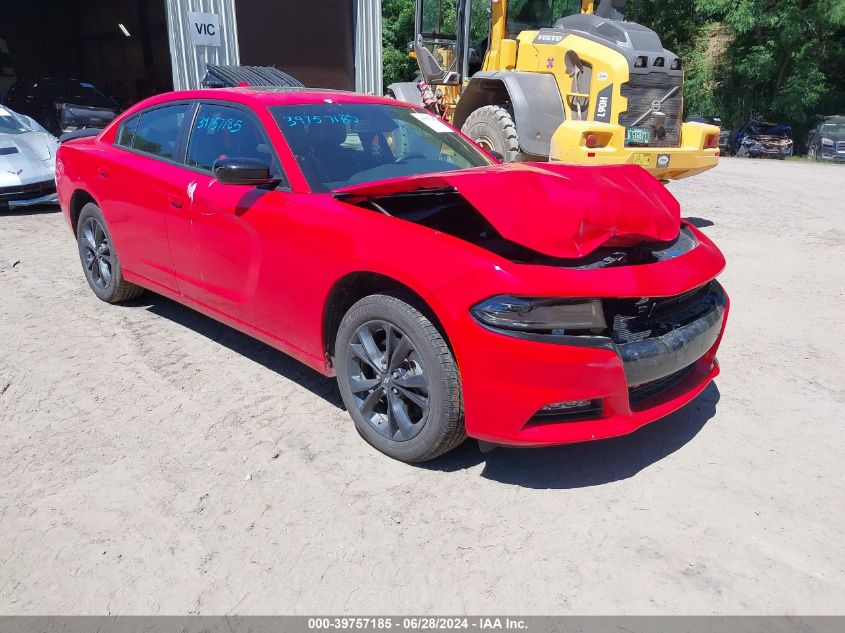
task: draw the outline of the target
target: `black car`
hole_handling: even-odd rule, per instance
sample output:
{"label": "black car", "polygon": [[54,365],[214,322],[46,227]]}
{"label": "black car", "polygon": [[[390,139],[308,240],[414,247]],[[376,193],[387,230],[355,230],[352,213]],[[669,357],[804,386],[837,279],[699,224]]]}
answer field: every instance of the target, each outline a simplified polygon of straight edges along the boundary
{"label": "black car", "polygon": [[696,115],[686,119],[686,122],[695,122],[718,126],[720,130],[719,143],[720,153],[725,154],[729,152],[731,131],[727,128],[723,127],[722,120],[720,117],[708,115]]}
{"label": "black car", "polygon": [[119,110],[116,102],[102,93],[91,83],[74,79],[50,78],[43,78],[30,81],[22,80],[15,83],[10,89],[6,97],[7,105],[19,113],[30,116],[52,133],[56,135],[88,127],[103,127],[115,117]]}
{"label": "black car", "polygon": [[845,116],[830,116],[822,119],[808,132],[807,157],[812,160],[832,160],[836,162],[845,162]]}

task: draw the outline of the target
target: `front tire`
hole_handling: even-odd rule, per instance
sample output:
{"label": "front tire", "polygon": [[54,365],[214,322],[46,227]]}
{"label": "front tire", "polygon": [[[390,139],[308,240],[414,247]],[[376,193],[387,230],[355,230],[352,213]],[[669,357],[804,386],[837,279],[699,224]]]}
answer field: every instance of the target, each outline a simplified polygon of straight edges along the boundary
{"label": "front tire", "polygon": [[359,432],[368,443],[392,458],[411,463],[433,459],[456,447],[466,438],[463,415],[463,402],[459,373],[452,352],[436,326],[408,298],[398,295],[378,294],[363,298],[352,306],[342,320],[336,338],[334,362],[341,396]]}
{"label": "front tire", "polygon": [[118,303],[135,298],[142,294],[144,289],[125,280],[113,241],[106,222],[99,207],[91,202],[83,206],[77,224],[77,239],[80,258],[85,276],[91,289],[98,298],[109,303]]}
{"label": "front tire", "polygon": [[522,156],[519,149],[519,142],[517,130],[513,119],[509,111],[500,106],[487,105],[473,111],[467,118],[460,130],[485,150],[498,152],[503,158],[503,162],[512,162],[521,160]]}
{"label": "front tire", "polygon": [[808,148],[807,155],[808,160],[818,161],[819,159],[817,149],[815,145],[812,145]]}

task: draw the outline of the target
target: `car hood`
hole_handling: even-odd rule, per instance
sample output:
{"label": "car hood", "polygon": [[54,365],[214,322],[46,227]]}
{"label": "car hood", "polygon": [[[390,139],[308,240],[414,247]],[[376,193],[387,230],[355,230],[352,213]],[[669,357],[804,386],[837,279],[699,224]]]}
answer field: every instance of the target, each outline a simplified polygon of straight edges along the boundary
{"label": "car hood", "polygon": [[677,237],[680,227],[680,204],[659,182],[638,166],[626,165],[585,167],[542,163],[511,163],[486,167],[435,173],[345,187],[334,191],[335,196],[342,200],[373,199],[428,189],[454,189],[484,216],[503,237],[533,250],[553,257],[576,258],[585,256],[602,246],[625,246],[647,241],[668,241]]}
{"label": "car hood", "polygon": [[0,187],[12,186],[43,181],[54,175],[57,141],[50,134],[35,132],[28,132],[19,134],[0,134]]}

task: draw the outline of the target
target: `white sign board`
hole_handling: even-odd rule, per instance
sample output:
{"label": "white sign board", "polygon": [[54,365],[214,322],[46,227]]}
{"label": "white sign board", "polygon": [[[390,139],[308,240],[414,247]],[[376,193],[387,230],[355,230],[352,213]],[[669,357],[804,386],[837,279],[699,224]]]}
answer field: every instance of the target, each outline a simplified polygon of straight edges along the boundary
{"label": "white sign board", "polygon": [[221,42],[219,22],[219,16],[216,14],[208,13],[188,12],[191,43],[196,46],[198,45],[209,46],[220,46]]}

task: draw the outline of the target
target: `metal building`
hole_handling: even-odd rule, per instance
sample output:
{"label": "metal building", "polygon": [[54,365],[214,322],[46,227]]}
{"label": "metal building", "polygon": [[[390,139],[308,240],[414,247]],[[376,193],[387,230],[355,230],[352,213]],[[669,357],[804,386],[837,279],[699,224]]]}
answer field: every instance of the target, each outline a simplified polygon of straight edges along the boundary
{"label": "metal building", "polygon": [[206,63],[229,65],[274,65],[310,86],[338,88],[382,94],[381,0],[311,0],[307,5],[279,0],[166,0],[168,33],[174,89],[196,88],[204,75]]}
{"label": "metal building", "polygon": [[150,95],[164,91],[198,86],[208,63],[226,65],[274,66],[296,77],[307,86],[352,90],[382,94],[381,0],[169,0],[0,0],[0,75],[0,96],[16,80],[49,77],[74,78],[91,83],[124,107]]}

